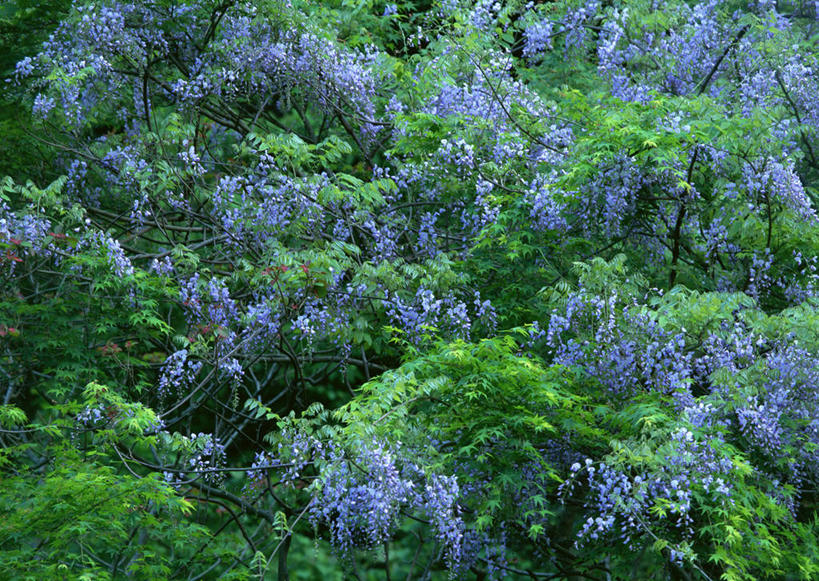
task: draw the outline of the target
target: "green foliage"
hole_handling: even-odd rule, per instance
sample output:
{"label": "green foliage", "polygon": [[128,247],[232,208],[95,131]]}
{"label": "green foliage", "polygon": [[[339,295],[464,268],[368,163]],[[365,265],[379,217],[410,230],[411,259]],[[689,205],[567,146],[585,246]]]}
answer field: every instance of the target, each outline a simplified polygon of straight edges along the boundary
{"label": "green foliage", "polygon": [[[819,351],[819,224],[808,211],[819,194],[814,101],[783,81],[783,70],[817,67],[815,24],[804,19],[808,3],[777,2],[779,21],[753,2],[717,2],[715,23],[734,35],[710,39],[703,50],[715,64],[703,74],[668,67],[679,55],[639,51],[639,45],[684,37],[699,23],[683,0],[601,2],[598,11],[582,1],[485,3],[368,0],[138,3],[138,10],[175,13],[158,25],[172,43],[97,62],[83,56],[75,70],[35,55],[61,20],[77,26],[90,2],[13,0],[0,6],[0,511],[0,577],[11,579],[363,579],[471,577],[755,580],[818,579],[816,355]],[[348,482],[360,484],[368,475],[359,462],[374,442],[396,457],[418,491],[450,477],[459,491],[452,525],[464,539],[462,569],[442,539],[435,514],[412,514],[398,501],[384,542],[373,546],[363,533],[369,514],[353,502],[354,547],[331,546],[333,509],[316,519],[311,511],[338,466],[349,467]],[[288,54],[302,69],[228,71],[229,66],[278,56],[273,49],[254,53],[258,37],[219,35],[250,23],[285,44],[304,33],[343,55],[328,68],[308,69],[313,53]],[[601,44],[617,21],[634,54],[624,66],[638,79],[665,76],[631,101],[614,96]],[[533,25],[578,17],[581,7],[595,14],[581,24],[548,30],[548,49],[526,53]],[[738,102],[749,78],[771,81],[757,102]],[[40,93],[56,98],[54,109],[36,120],[27,112]],[[42,67],[32,79],[18,82],[14,65],[28,56]],[[132,12],[108,33],[150,30]],[[70,94],[95,105],[77,122],[70,120]],[[356,109],[353,93],[372,80],[371,109]],[[295,449],[302,436],[339,456]],[[552,204],[554,224],[541,224],[540,195]],[[693,86],[677,90],[672,73],[695,75]],[[773,166],[792,180],[786,185],[765,172]],[[338,89],[326,78],[350,73]],[[355,78],[357,65],[373,76]]]}
{"label": "green foliage", "polygon": [[[212,556],[190,554],[191,542],[201,542],[208,534],[205,529],[189,521],[193,505],[181,497],[156,475],[118,474],[108,454],[116,450],[107,447],[76,449],[74,444],[46,426],[29,425],[28,429],[42,433],[51,443],[45,463],[26,471],[16,471],[4,478],[4,491],[0,505],[2,520],[0,527],[0,566],[8,579],[112,579],[124,574],[139,579],[158,579],[171,578],[172,567],[186,554],[205,565]],[[141,540],[135,545],[130,542],[136,534]],[[123,429],[132,430],[134,424],[128,424]]]}

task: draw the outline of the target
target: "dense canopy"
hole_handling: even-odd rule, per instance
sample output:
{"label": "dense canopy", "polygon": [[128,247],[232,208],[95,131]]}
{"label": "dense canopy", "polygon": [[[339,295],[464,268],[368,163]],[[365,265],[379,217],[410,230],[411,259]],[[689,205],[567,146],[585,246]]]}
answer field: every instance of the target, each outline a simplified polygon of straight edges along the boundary
{"label": "dense canopy", "polygon": [[3,74],[0,167],[0,576],[9,579],[280,579],[663,579],[819,579],[819,94],[819,2],[778,0],[490,0],[249,0],[13,0],[0,8],[0,70]]}

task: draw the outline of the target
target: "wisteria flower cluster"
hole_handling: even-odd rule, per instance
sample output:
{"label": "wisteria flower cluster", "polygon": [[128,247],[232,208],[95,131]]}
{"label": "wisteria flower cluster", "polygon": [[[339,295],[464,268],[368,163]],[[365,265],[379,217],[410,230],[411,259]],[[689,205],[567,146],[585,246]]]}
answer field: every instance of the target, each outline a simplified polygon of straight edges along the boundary
{"label": "wisteria flower cluster", "polygon": [[314,525],[327,525],[332,543],[341,554],[349,556],[354,548],[372,549],[390,541],[404,518],[415,513],[429,518],[449,567],[458,568],[461,559],[464,530],[457,477],[438,475],[417,464],[413,454],[397,445],[391,446],[377,440],[358,440],[352,449],[346,450],[333,441],[326,442],[302,432],[285,429],[277,446],[278,454],[259,456],[249,474],[250,478],[257,481],[277,468],[284,467],[280,483],[292,486],[306,478],[315,480],[310,486],[308,513]]}

